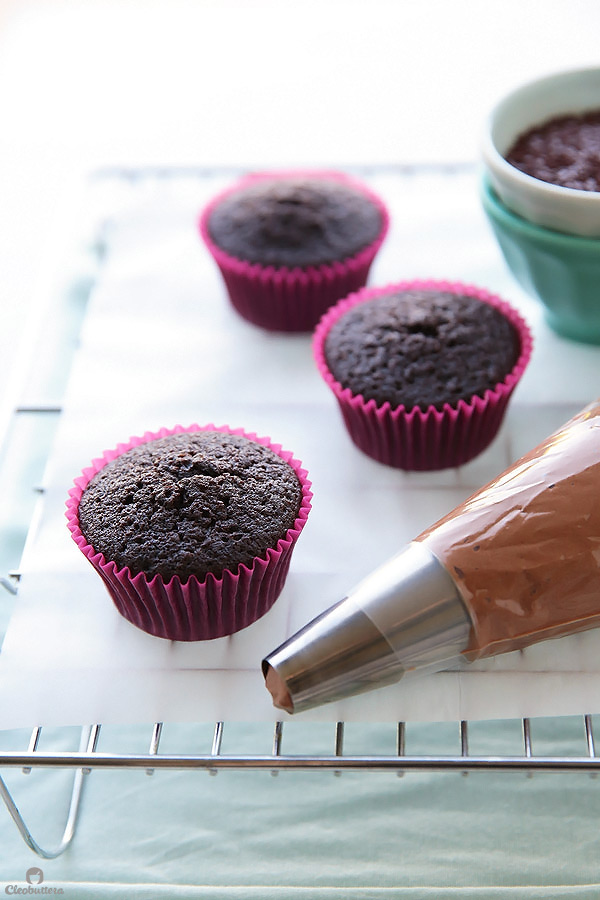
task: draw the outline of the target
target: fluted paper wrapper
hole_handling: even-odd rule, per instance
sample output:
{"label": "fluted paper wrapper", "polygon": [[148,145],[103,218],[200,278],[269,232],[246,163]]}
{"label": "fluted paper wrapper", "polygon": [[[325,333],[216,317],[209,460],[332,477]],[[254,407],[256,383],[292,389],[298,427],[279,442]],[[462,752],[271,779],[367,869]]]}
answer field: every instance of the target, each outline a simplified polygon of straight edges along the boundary
{"label": "fluted paper wrapper", "polygon": [[[339,172],[294,170],[279,172],[263,172],[249,175],[214,198],[202,212],[199,222],[200,234],[220,269],[232,305],[242,317],[253,324],[271,331],[292,332],[311,332],[325,311],[342,297],[366,284],[371,265],[388,231],[389,215],[386,206],[376,194],[359,181]],[[209,224],[211,213],[225,197],[257,182],[298,175],[304,175],[336,181],[354,187],[370,199],[380,210],[382,225],[376,240],[351,257],[328,264],[299,268],[264,266],[235,258],[218,247],[210,235]]]}
{"label": "fluted paper wrapper", "polygon": [[[341,300],[324,315],[315,331],[313,346],[315,359],[321,375],[335,396],[349,435],[356,446],[366,454],[381,463],[409,471],[432,471],[463,465],[482,453],[494,439],[502,423],[510,398],[528,363],[532,352],[532,335],[524,319],[506,301],[484,289],[458,282],[427,280],[413,280],[388,285],[382,288],[366,288]],[[520,341],[520,354],[514,366],[504,379],[481,396],[473,396],[470,401],[461,400],[454,406],[445,403],[441,411],[432,405],[423,410],[417,406],[408,410],[402,405],[393,409],[389,403],[378,405],[375,400],[367,400],[339,383],[329,369],[325,352],[325,342],[332,325],[355,305],[384,295],[414,289],[447,291],[474,297],[495,307],[509,320],[516,330]]]}
{"label": "fluted paper wrapper", "polygon": [[[205,426],[194,425],[145,433],[105,453],[84,470],[69,493],[67,508],[68,527],[79,548],[103,580],[119,612],[129,621],[144,631],[159,637],[180,641],[210,640],[232,634],[246,627],[264,615],[274,604],[285,583],[294,546],[304,526],[310,509],[312,494],[306,472],[292,455],[268,439],[237,429],[209,424]],[[279,541],[262,556],[256,556],[250,565],[241,564],[234,570],[225,569],[219,577],[209,572],[203,580],[191,575],[185,582],[176,576],[165,582],[160,573],[149,579],[143,572],[134,575],[127,567],[120,567],[92,547],[81,532],[78,517],[79,501],[89,481],[109,462],[133,447],[175,433],[197,431],[218,431],[240,435],[268,447],[288,463],[295,471],[302,489],[301,505],[295,523]]]}

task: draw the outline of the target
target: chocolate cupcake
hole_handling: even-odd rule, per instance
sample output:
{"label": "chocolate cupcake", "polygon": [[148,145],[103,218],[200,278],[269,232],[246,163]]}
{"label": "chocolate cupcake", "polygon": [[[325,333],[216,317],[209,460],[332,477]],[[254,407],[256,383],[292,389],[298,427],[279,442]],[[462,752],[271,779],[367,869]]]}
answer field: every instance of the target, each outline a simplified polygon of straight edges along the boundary
{"label": "chocolate cupcake", "polygon": [[351,438],[360,449],[380,462],[407,470],[432,470],[458,466],[474,458],[490,444],[499,429],[509,399],[530,357],[532,344],[530,332],[519,314],[499,298],[473,286],[432,281],[415,281],[360,291],[339,302],[322,319],[314,335],[314,353],[320,372],[335,395]]}
{"label": "chocolate cupcake", "polygon": [[308,515],[311,497],[310,484],[300,463],[267,439],[226,427],[194,426],[146,434],[103,454],[76,481],[67,505],[68,527],[81,550],[102,577],[120,613],[138,627],[154,635],[180,641],[207,640],[231,634],[259,619],[273,605],[284,585],[293,548]]}
{"label": "chocolate cupcake", "polygon": [[295,332],[311,331],[327,308],[347,294],[365,285],[371,265],[388,229],[389,217],[384,203],[361,182],[337,172],[301,171],[253,174],[244,178],[214,199],[203,212],[199,222],[201,235],[219,267],[233,306],[245,319],[268,330]]}

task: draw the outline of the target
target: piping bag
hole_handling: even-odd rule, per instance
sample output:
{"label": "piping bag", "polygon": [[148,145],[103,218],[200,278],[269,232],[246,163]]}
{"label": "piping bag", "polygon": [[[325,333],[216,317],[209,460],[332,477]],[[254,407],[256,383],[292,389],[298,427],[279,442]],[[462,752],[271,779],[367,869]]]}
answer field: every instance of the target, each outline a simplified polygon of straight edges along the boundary
{"label": "piping bag", "polygon": [[471,661],[523,648],[543,640],[563,636],[600,626],[600,398],[589,405],[522,458],[417,537],[391,559],[372,572],[344,598],[298,631],[262,661],[262,670],[275,706],[294,713],[396,682],[410,674],[465,667]]}

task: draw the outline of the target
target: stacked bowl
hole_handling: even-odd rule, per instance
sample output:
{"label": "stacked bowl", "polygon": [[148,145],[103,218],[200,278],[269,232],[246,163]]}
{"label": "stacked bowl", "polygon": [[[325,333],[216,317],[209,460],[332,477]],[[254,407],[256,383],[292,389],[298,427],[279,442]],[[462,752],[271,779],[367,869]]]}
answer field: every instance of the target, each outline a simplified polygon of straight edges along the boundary
{"label": "stacked bowl", "polygon": [[[597,119],[600,135],[600,68],[587,68],[554,74],[522,86],[503,98],[493,110],[486,124],[482,146],[483,173],[481,187],[482,203],[508,267],[524,290],[542,303],[548,324],[558,333],[568,338],[600,345],[600,138],[596,159],[594,142],[587,141],[587,166],[596,171],[598,187],[592,177],[583,189],[535,177],[507,159],[519,139],[533,129],[569,116],[568,128],[585,119]],[[547,152],[555,169],[561,165],[560,146],[551,143],[541,144],[538,136],[537,152]],[[563,159],[565,170],[572,166],[573,156]]]}

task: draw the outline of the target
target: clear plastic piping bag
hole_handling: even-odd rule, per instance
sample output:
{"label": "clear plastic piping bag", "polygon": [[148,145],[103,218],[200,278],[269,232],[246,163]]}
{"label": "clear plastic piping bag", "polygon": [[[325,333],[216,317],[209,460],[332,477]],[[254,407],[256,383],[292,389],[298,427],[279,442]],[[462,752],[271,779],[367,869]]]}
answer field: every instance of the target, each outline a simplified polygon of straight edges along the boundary
{"label": "clear plastic piping bag", "polygon": [[600,626],[600,401],[593,402],[516,463],[420,535],[403,550],[364,579],[348,596],[304,627],[263,660],[263,670],[275,704],[293,713],[397,681],[408,673],[456,667],[468,661],[521,648],[538,641]]}

